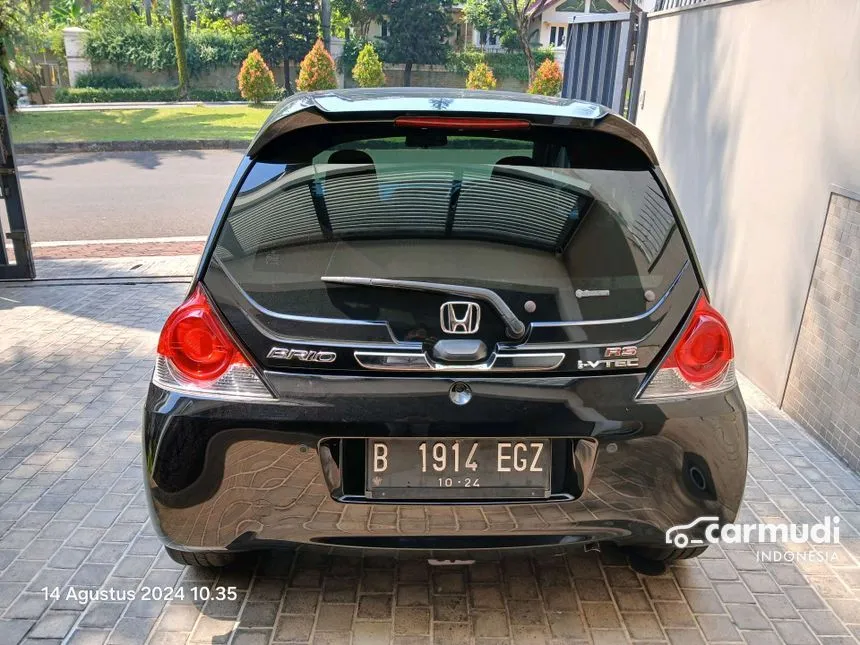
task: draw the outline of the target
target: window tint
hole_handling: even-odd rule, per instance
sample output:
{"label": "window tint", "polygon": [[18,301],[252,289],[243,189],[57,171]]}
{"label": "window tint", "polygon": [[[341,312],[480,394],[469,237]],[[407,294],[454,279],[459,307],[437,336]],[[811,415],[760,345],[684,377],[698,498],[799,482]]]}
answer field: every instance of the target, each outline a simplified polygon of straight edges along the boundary
{"label": "window tint", "polygon": [[532,158],[534,145],[527,141],[460,137],[438,147],[410,148],[404,136],[383,139],[351,141],[317,153],[308,164],[256,163],[246,179],[228,218],[228,226],[241,252],[334,238],[343,239],[386,237],[456,237],[513,243],[547,249],[561,249],[565,244],[564,236],[573,228],[590,200],[584,190],[585,184],[568,169],[537,167]]}

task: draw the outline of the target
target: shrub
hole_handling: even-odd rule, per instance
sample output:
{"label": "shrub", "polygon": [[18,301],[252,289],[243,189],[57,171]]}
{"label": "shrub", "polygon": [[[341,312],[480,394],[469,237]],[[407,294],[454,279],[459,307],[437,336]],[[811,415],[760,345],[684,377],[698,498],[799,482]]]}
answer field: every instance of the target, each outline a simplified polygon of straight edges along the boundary
{"label": "shrub", "polygon": [[[85,43],[85,54],[94,62],[107,62],[118,66],[127,65],[138,69],[151,71],[174,70],[176,65],[175,50],[172,32],[169,26],[124,25],[90,32]],[[239,65],[252,48],[248,31],[235,30],[231,32],[211,29],[192,29],[187,32],[186,45],[189,71],[193,76],[219,65]]]}
{"label": "shrub", "polygon": [[105,72],[86,72],[79,75],[75,82],[75,87],[82,88],[97,88],[104,89],[127,88],[137,88],[141,87],[141,83],[125,74]]}
{"label": "shrub", "polygon": [[468,89],[481,90],[492,90],[496,88],[497,82],[492,69],[485,62],[479,62],[469,73],[466,86]]}
{"label": "shrub", "polygon": [[382,61],[380,59],[371,43],[367,43],[361,50],[352,71],[352,77],[360,87],[380,87],[385,85],[386,78],[383,69]]}
{"label": "shrub", "polygon": [[[55,102],[60,103],[143,102],[171,102],[179,100],[179,87],[116,88],[57,88]],[[239,101],[243,99],[236,90],[230,90],[199,88],[190,88],[188,95],[189,100],[213,102],[224,101]]]}
{"label": "shrub", "polygon": [[259,104],[263,101],[272,98],[276,90],[275,80],[273,74],[263,59],[259,51],[255,49],[245,58],[238,76],[238,85],[241,96],[253,104]]}
{"label": "shrub", "polygon": [[299,91],[309,91],[331,89],[336,88],[337,84],[334,61],[329,53],[324,47],[322,42],[319,38],[310,51],[301,62],[299,75],[296,86]]}
{"label": "shrub", "polygon": [[560,94],[562,85],[562,73],[559,64],[553,59],[546,59],[537,70],[534,80],[528,91],[532,94],[537,94],[551,96],[556,96]]}

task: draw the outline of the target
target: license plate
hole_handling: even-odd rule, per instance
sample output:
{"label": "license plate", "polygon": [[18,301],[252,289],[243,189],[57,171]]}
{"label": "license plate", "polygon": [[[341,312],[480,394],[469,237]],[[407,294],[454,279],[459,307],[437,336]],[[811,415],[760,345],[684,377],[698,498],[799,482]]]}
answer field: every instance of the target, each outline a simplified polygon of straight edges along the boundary
{"label": "license plate", "polygon": [[405,438],[401,439],[368,439],[366,443],[366,497],[374,499],[462,499],[515,498],[532,499],[548,497],[550,492],[550,441],[546,439],[421,439]]}

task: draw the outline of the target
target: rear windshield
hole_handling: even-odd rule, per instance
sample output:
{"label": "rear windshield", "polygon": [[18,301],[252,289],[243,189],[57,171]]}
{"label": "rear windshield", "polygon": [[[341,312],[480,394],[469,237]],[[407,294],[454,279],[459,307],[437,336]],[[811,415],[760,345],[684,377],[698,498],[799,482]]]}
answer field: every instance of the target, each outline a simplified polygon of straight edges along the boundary
{"label": "rear windshield", "polygon": [[[565,129],[554,133],[512,137],[427,134],[363,137],[319,137],[254,163],[240,187],[218,238],[214,259],[253,298],[269,309],[308,316],[353,317],[320,279],[325,275],[423,280],[488,287],[507,297],[536,293],[553,304],[542,308],[543,315],[561,320],[632,315],[643,312],[677,275],[686,257],[671,210],[650,168],[620,157],[615,170],[605,148],[590,156],[577,141],[564,141]],[[591,306],[576,303],[593,295]]]}

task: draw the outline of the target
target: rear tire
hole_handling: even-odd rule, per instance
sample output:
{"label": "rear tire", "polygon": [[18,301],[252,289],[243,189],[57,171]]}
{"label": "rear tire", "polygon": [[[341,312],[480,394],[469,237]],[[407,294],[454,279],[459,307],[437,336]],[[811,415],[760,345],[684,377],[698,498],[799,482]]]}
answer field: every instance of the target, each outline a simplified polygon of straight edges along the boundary
{"label": "rear tire", "polygon": [[678,560],[695,558],[704,553],[708,546],[695,546],[697,547],[679,548],[666,547],[664,548],[642,547],[636,547],[631,550],[633,554],[645,559],[663,563],[668,565]]}
{"label": "rear tire", "polygon": [[165,550],[170,558],[177,563],[184,565],[202,568],[220,568],[229,566],[237,561],[239,554],[234,552],[190,552],[178,550],[165,546]]}

